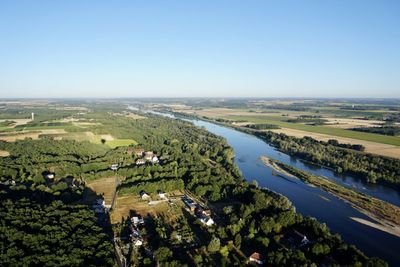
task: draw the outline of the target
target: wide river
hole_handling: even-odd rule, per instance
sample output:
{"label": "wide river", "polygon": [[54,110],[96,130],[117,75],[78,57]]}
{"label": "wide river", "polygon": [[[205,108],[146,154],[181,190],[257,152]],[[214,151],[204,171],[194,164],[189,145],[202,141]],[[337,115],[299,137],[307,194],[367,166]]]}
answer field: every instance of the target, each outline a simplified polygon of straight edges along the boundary
{"label": "wide river", "polygon": [[[304,164],[300,161],[278,151],[273,147],[256,137],[230,128],[221,126],[205,121],[190,119],[196,126],[203,127],[215,134],[224,137],[235,152],[235,162],[239,167],[246,180],[251,181],[256,180],[259,186],[264,187],[284,195],[289,198],[296,208],[297,211],[304,215],[315,217],[321,222],[326,223],[334,233],[339,233],[345,241],[356,246],[369,256],[374,256],[379,257],[387,261],[392,266],[400,266],[400,238],[382,231],[354,221],[350,217],[360,218],[374,222],[373,220],[358,211],[348,204],[334,196],[325,192],[321,189],[310,186],[300,180],[289,178],[281,178],[272,174],[272,169],[264,165],[259,158],[265,156],[278,160],[314,174],[325,176],[342,184],[349,184],[358,188],[358,180],[350,177],[336,176],[332,171],[322,168],[318,168]],[[390,202],[399,205],[399,195],[390,189],[376,187],[371,189],[369,193],[383,199],[386,192],[389,196]],[[174,117],[169,114],[161,114],[165,116]]]}

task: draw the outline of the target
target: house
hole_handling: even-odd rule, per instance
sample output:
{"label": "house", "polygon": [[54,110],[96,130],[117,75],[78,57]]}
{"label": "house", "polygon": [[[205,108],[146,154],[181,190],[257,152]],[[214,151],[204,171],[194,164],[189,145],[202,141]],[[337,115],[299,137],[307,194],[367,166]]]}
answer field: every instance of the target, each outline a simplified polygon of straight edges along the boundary
{"label": "house", "polygon": [[211,217],[205,216],[203,216],[200,220],[203,224],[207,226],[211,226],[214,225],[215,222],[214,221]]}
{"label": "house", "polygon": [[17,183],[13,180],[9,179],[9,180],[4,181],[6,182],[1,182],[1,184],[7,185],[11,185],[15,186],[16,184]]}
{"label": "house", "polygon": [[48,179],[54,179],[55,175],[54,173],[48,172],[44,174],[44,177]]}
{"label": "house", "polygon": [[183,199],[182,200],[187,207],[188,207],[190,211],[194,211],[196,207],[196,203],[191,199],[186,196],[185,196],[181,198]]}
{"label": "house", "polygon": [[299,247],[304,246],[310,243],[310,242],[305,235],[296,230],[292,230],[286,234],[284,238],[284,242],[288,244],[289,246],[294,247]]}
{"label": "house", "polygon": [[154,163],[159,163],[159,160],[157,156],[153,156],[152,161]]}
{"label": "house", "polygon": [[194,211],[196,215],[196,216],[201,217],[203,215],[203,211],[204,211],[202,207],[199,205],[197,205]]}
{"label": "house", "polygon": [[308,244],[309,242],[309,241],[305,235],[296,230],[293,230],[289,235],[289,236],[295,243],[297,245],[303,246]]}
{"label": "house", "polygon": [[105,200],[102,198],[98,198],[97,200],[96,198],[95,204],[102,206],[105,206]]}
{"label": "house", "polygon": [[196,216],[200,217],[204,215],[205,216],[206,216],[210,217],[211,215],[211,210],[209,208],[200,206],[201,205],[197,205],[194,211],[196,215]]}
{"label": "house", "polygon": [[141,236],[140,231],[136,228],[137,227],[131,224],[130,227],[131,234],[130,235],[131,239],[133,236],[133,238],[137,238]]}
{"label": "house", "polygon": [[159,198],[163,199],[167,199],[167,198],[164,192],[160,191],[158,191],[158,194]]}
{"label": "house", "polygon": [[115,170],[117,170],[119,165],[117,164],[112,164],[111,166],[111,170],[117,171]]}
{"label": "house", "polygon": [[139,225],[144,224],[144,222],[143,218],[142,218],[138,216],[135,216],[131,218],[131,222],[135,225]]}
{"label": "house", "polygon": [[249,261],[252,262],[256,263],[260,265],[262,265],[264,262],[264,258],[262,254],[255,252],[249,257]]}
{"label": "house", "polygon": [[80,181],[71,176],[67,176],[69,177],[62,178],[60,181],[64,182],[70,187],[79,187],[80,185]]}
{"label": "house", "polygon": [[142,165],[143,165],[147,162],[143,159],[139,159],[137,160],[136,161],[136,165],[139,165],[137,166]]}
{"label": "house", "polygon": [[136,239],[132,242],[135,247],[137,247],[142,246],[143,242],[143,241],[139,239]]}
{"label": "house", "polygon": [[203,214],[206,216],[211,216],[211,210],[207,208],[204,208],[203,210]]}
{"label": "house", "polygon": [[134,155],[138,157],[142,157],[144,152],[144,149],[140,148],[135,148],[133,151]]}
{"label": "house", "polygon": [[151,161],[154,155],[155,154],[151,151],[148,151],[144,153],[144,159],[150,161]]}
{"label": "house", "polygon": [[95,212],[96,213],[104,213],[109,211],[110,205],[106,205],[105,202],[106,201],[102,198],[97,198],[92,206],[92,208]]}
{"label": "house", "polygon": [[151,198],[150,197],[146,192],[142,190],[141,192],[140,190],[140,196],[142,200],[146,200]]}

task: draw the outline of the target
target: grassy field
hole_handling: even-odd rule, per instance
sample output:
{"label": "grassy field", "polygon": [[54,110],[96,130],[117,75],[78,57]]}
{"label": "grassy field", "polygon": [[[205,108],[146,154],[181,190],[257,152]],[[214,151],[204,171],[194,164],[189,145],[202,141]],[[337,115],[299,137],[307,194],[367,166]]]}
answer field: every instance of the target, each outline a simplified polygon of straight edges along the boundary
{"label": "grassy field", "polygon": [[116,139],[114,140],[109,140],[105,142],[106,145],[112,148],[114,148],[122,146],[126,146],[138,144],[137,143],[135,140],[131,139]]}
{"label": "grassy field", "polygon": [[[178,191],[174,193],[174,197],[175,201],[173,207],[166,202],[161,202],[156,205],[149,205],[147,201],[142,200],[138,195],[117,195],[116,203],[110,215],[112,223],[116,223],[121,222],[122,218],[127,218],[132,210],[143,217],[149,216],[163,216],[166,220],[171,222],[177,220],[182,215],[182,211],[183,203],[180,198],[183,194]],[[169,195],[171,196],[171,192]]]}
{"label": "grassy field", "polygon": [[338,128],[323,126],[316,126],[308,125],[297,123],[291,123],[283,121],[283,119],[277,116],[270,116],[256,115],[248,116],[230,115],[228,116],[222,116],[222,118],[231,120],[236,121],[245,121],[251,123],[264,123],[273,124],[277,125],[281,127],[299,130],[324,134],[335,136],[350,138],[368,141],[399,146],[400,146],[400,137],[392,136],[388,136],[376,134],[359,132]]}

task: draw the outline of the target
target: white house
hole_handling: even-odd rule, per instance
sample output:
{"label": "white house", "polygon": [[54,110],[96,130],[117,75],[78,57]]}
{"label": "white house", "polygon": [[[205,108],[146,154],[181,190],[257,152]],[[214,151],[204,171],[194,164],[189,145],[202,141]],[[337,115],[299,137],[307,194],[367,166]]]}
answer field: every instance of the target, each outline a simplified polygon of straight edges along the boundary
{"label": "white house", "polygon": [[159,198],[164,199],[166,199],[167,198],[164,192],[160,191],[158,191],[158,194]]}
{"label": "white house", "polygon": [[213,219],[209,217],[205,216],[201,218],[200,221],[207,226],[212,226],[214,223]]}
{"label": "white house", "polygon": [[154,163],[158,163],[159,161],[158,157],[156,156],[155,155],[152,159],[153,164]]}
{"label": "white house", "polygon": [[137,240],[133,241],[133,245],[137,247],[141,246],[143,243],[140,239],[135,239]]}
{"label": "white house", "polygon": [[137,160],[136,161],[136,165],[142,165],[146,163],[147,162],[143,159],[139,159]]}
{"label": "white house", "polygon": [[116,171],[118,168],[118,164],[112,164],[111,166],[111,170],[112,170]]}
{"label": "white house", "polygon": [[99,198],[97,199],[96,200],[96,204],[98,205],[105,206],[105,200],[103,198]]}
{"label": "white house", "polygon": [[135,216],[131,218],[131,222],[135,225],[144,224],[144,222],[143,218],[137,217],[139,216]]}
{"label": "white house", "polygon": [[54,173],[47,173],[46,175],[45,173],[45,178],[50,179],[54,179],[55,175]]}
{"label": "white house", "polygon": [[151,198],[150,197],[145,191],[141,191],[140,194],[140,198],[141,196],[142,200],[146,200]]}

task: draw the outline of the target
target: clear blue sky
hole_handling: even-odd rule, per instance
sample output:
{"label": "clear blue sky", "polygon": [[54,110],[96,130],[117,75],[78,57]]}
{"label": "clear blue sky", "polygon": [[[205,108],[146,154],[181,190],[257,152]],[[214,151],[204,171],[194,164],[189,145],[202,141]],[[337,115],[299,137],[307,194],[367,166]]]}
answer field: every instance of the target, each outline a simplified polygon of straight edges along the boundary
{"label": "clear blue sky", "polygon": [[400,1],[370,0],[292,1],[234,1],[134,1],[62,0],[38,1],[0,0],[0,97],[177,97],[181,96],[236,97],[400,97]]}

